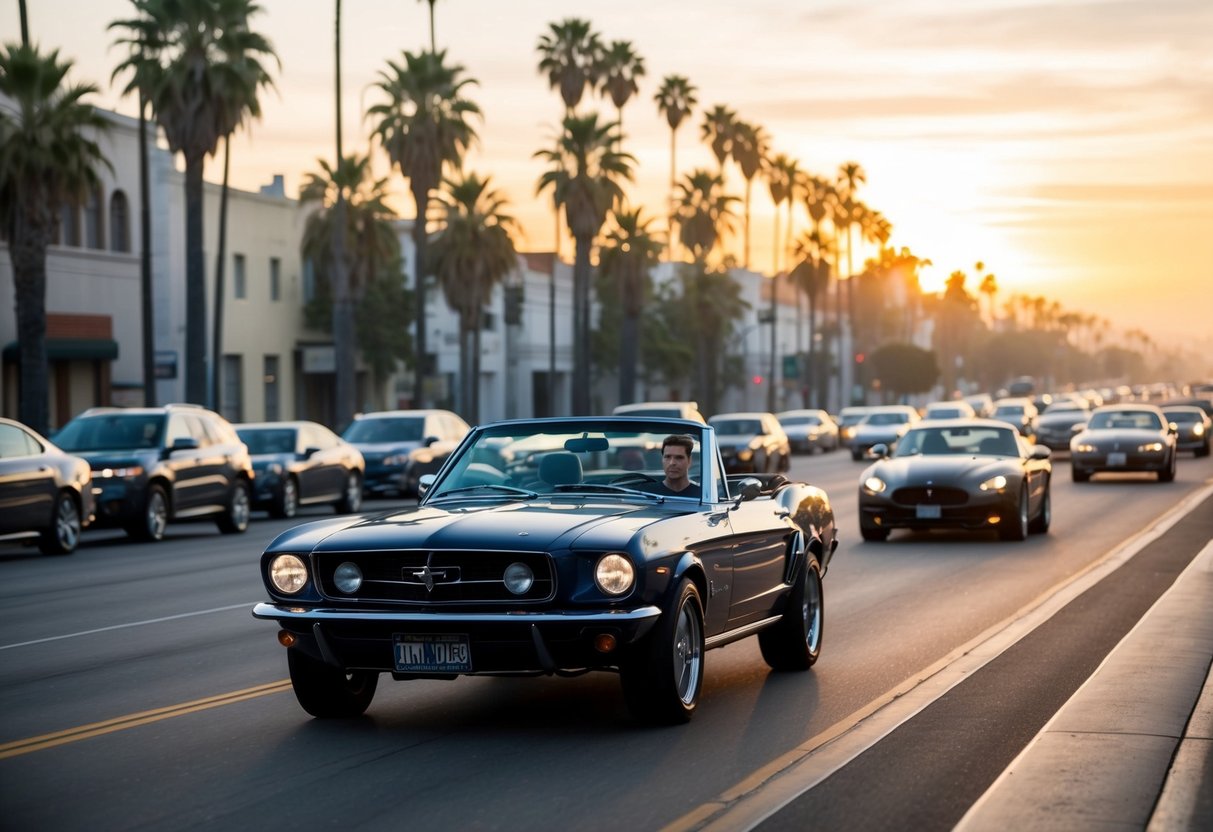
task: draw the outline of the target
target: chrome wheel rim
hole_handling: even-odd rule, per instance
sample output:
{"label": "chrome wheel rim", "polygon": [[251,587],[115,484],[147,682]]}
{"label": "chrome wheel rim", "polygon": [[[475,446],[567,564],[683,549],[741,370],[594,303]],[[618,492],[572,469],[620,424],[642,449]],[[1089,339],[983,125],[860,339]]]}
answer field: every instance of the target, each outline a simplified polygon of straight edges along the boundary
{"label": "chrome wheel rim", "polygon": [[60,503],[56,525],[57,541],[61,549],[68,550],[74,549],[78,542],[81,532],[81,520],[74,501],[68,497],[64,497]]}
{"label": "chrome wheel rim", "polygon": [[167,525],[167,505],[163,494],[158,490],[154,490],[150,496],[147,511],[146,518],[149,535],[154,539],[159,540],[164,535]]}
{"label": "chrome wheel rim", "polygon": [[297,488],[293,479],[288,478],[283,485],[283,497],[282,504],[283,514],[287,517],[294,517],[297,512],[298,506],[298,495]]}
{"label": "chrome wheel rim", "polygon": [[248,493],[246,489],[243,485],[237,485],[232,498],[231,513],[231,519],[234,526],[242,531],[247,527],[250,516],[250,506]]}
{"label": "chrome wheel rim", "polygon": [[819,648],[822,629],[822,615],[823,611],[821,585],[815,577],[809,574],[810,570],[806,567],[806,583],[802,613],[804,618],[806,637],[806,644],[810,653],[816,654]]}
{"label": "chrome wheel rim", "polygon": [[357,475],[352,474],[347,478],[346,493],[346,503],[351,511],[358,511],[361,505],[362,495],[362,491],[361,484]]}
{"label": "chrome wheel rim", "polygon": [[674,648],[672,652],[674,678],[676,690],[680,700],[685,705],[690,705],[694,700],[698,686],[702,660],[702,642],[700,625],[689,602],[685,602],[680,609],[674,636]]}

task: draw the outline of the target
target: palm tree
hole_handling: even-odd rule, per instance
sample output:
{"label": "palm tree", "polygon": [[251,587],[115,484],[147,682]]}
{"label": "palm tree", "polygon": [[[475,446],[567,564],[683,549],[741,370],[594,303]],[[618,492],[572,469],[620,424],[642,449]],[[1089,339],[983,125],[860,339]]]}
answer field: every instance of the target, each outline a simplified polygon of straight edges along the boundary
{"label": "palm tree", "polygon": [[603,48],[599,35],[593,31],[589,21],[576,18],[567,18],[559,23],[549,23],[549,31],[540,38],[537,48],[541,56],[538,67],[540,72],[546,74],[551,87],[559,90],[566,109],[566,117],[573,112],[588,87],[591,91],[600,84]]}
{"label": "palm tree", "polygon": [[609,96],[617,108],[620,137],[622,138],[622,108],[638,90],[637,80],[645,75],[644,59],[635,52],[630,42],[615,40],[601,54],[600,65],[601,88],[604,94]]}
{"label": "palm tree", "polygon": [[[354,418],[357,392],[355,352],[355,311],[350,289],[351,280],[346,255],[347,231],[347,216],[346,183],[339,183],[335,189],[331,232],[331,250],[328,257],[314,262],[330,264],[332,272],[332,307],[329,318],[333,335],[335,359],[335,376],[334,381],[335,405],[334,424],[342,428]],[[342,127],[343,120],[341,58],[341,0],[335,0],[334,31],[334,61],[335,151],[339,169],[345,160]]]}
{"label": "palm tree", "polygon": [[481,179],[472,172],[458,179],[445,179],[446,190],[439,195],[445,212],[444,225],[433,241],[432,258],[433,269],[450,307],[458,313],[460,330],[461,411],[473,425],[479,420],[479,392],[482,320],[484,308],[490,300],[493,288],[518,266],[518,258],[512,238],[516,225],[513,217],[505,213],[507,200],[490,186],[490,177]]}
{"label": "palm tree", "polygon": [[743,264],[746,269],[750,268],[750,250],[751,196],[753,179],[764,168],[769,150],[769,139],[763,127],[748,122],[738,122],[735,126],[732,144],[732,156],[737,163],[745,181],[744,204],[744,232]]}
{"label": "palm tree", "polygon": [[650,220],[643,219],[641,209],[617,211],[614,215],[614,224],[606,236],[606,244],[600,249],[599,268],[601,274],[618,288],[622,323],[620,330],[619,368],[619,403],[634,402],[639,348],[641,340],[639,325],[650,282],[650,271],[657,262],[661,248],[661,242],[649,228]]}
{"label": "palm tree", "polygon": [[674,192],[676,172],[676,135],[679,127],[686,117],[692,113],[697,103],[696,89],[685,77],[678,75],[668,75],[664,79],[655,97],[659,113],[664,115],[671,130],[670,149],[670,170],[666,232],[667,238],[667,258],[673,260],[675,236],[673,232],[674,218]]}
{"label": "palm tree", "polygon": [[0,109],[0,228],[7,239],[14,280],[16,320],[20,350],[18,418],[39,433],[49,433],[48,362],[46,348],[46,249],[58,232],[61,205],[97,186],[97,168],[109,165],[94,137],[108,127],[106,121],[83,99],[97,92],[96,85],[85,83],[67,84],[64,79],[72,66],[71,60],[60,61],[56,50],[44,55],[36,47],[9,45],[0,50],[0,94],[10,102]]}
{"label": "palm tree", "polygon": [[378,87],[388,98],[388,102],[371,107],[367,115],[379,119],[374,131],[392,161],[409,180],[416,207],[416,216],[412,231],[415,255],[415,293],[417,312],[415,341],[418,363],[416,375],[415,398],[423,407],[426,399],[424,380],[429,371],[426,338],[426,285],[429,272],[426,225],[431,194],[440,184],[444,167],[459,167],[463,155],[477,136],[469,121],[471,116],[480,114],[479,106],[463,96],[465,88],[477,81],[462,76],[465,69],[460,65],[446,65],[444,52],[404,53],[404,65],[388,61],[390,71],[382,73]]}
{"label": "palm tree", "polygon": [[680,242],[689,249],[696,263],[705,263],[724,235],[733,233],[735,217],[732,206],[739,198],[724,193],[724,182],[722,177],[705,169],[696,169],[685,176],[677,185],[675,199]]}
{"label": "palm tree", "polygon": [[435,20],[434,11],[436,0],[418,0],[418,2],[428,2],[429,10],[429,25],[431,40],[431,52],[436,52]]}
{"label": "palm tree", "polygon": [[214,153],[220,138],[232,132],[244,118],[240,110],[229,105],[232,90],[244,90],[247,100],[255,100],[257,90],[271,82],[260,60],[274,53],[267,40],[248,28],[249,19],[261,9],[253,0],[132,0],[138,17],[112,22],[109,27],[126,29],[127,35],[118,41],[129,46],[132,52],[119,68],[133,71],[136,82],[147,84],[147,98],[172,152],[185,156],[186,223],[186,399],[200,404],[206,397],[206,291],[203,249],[203,170],[206,156]]}
{"label": "palm tree", "polygon": [[705,111],[704,118],[701,128],[701,138],[710,145],[712,152],[718,162],[720,175],[723,180],[725,162],[729,159],[732,153],[737,121],[735,112],[722,105],[716,105],[711,110]]}
{"label": "palm tree", "polygon": [[606,220],[607,214],[622,198],[622,181],[631,179],[634,157],[614,149],[618,138],[618,123],[600,123],[596,112],[582,117],[568,115],[563,122],[563,133],[555,149],[538,151],[534,155],[552,166],[539,178],[538,193],[551,187],[556,205],[564,206],[566,221],[575,241],[573,301],[574,365],[572,408],[575,416],[590,413],[589,379],[590,355],[589,297],[592,244]]}
{"label": "palm tree", "polygon": [[808,341],[807,378],[803,380],[803,389],[806,393],[804,406],[810,406],[807,393],[815,389],[814,373],[817,365],[816,346],[816,312],[818,299],[828,288],[830,273],[830,260],[828,247],[817,229],[804,233],[796,242],[793,249],[793,257],[797,262],[791,273],[795,285],[806,297],[808,308]]}

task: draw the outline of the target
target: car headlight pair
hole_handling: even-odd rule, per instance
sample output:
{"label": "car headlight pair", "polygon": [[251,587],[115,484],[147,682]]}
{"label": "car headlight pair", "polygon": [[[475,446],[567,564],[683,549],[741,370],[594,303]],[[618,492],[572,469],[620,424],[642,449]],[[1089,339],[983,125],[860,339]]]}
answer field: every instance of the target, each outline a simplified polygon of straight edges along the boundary
{"label": "car headlight pair", "polygon": [[1002,475],[997,475],[986,480],[979,485],[979,489],[983,491],[994,491],[1001,492],[1006,488],[1008,481],[1006,477]]}
{"label": "car headlight pair", "polygon": [[1072,451],[1076,453],[1091,453],[1097,450],[1094,445],[1085,443],[1080,443],[1072,446]]}
{"label": "car headlight pair", "polygon": [[394,454],[385,457],[383,460],[383,465],[391,467],[394,466],[401,466],[407,464],[409,458],[407,454]]}
{"label": "car headlight pair", "polygon": [[[269,578],[274,587],[284,594],[295,594],[304,588],[308,581],[308,573],[306,565],[300,557],[292,554],[283,554],[274,558],[269,565]],[[502,580],[508,590],[515,595],[522,595],[529,591],[534,584],[534,572],[526,563],[514,562],[505,569]],[[333,582],[337,590],[345,594],[353,594],[361,588],[364,579],[362,571],[357,564],[348,561],[342,563],[334,570]]]}
{"label": "car headlight pair", "polygon": [[1157,442],[1146,443],[1139,446],[1137,450],[1140,453],[1153,453],[1162,452],[1164,449],[1164,443],[1155,441]]}
{"label": "car headlight pair", "polygon": [[144,472],[144,468],[138,464],[132,466],[100,469],[93,472],[93,477],[98,478],[109,478],[126,479],[140,477]]}

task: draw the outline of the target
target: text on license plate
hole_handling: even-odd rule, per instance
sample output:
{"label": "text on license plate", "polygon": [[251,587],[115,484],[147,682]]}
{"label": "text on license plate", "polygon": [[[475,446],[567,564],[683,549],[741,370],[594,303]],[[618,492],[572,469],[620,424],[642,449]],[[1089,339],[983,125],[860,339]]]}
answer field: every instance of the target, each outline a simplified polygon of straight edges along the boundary
{"label": "text on license plate", "polygon": [[924,504],[918,504],[916,507],[916,519],[939,519],[941,516],[941,507],[938,505]]}
{"label": "text on license plate", "polygon": [[396,672],[470,672],[472,668],[467,636],[462,634],[396,634],[394,638],[394,663]]}
{"label": "text on license plate", "polygon": [[1107,456],[1107,465],[1115,467],[1127,465],[1127,460],[1126,453],[1122,452],[1110,452]]}

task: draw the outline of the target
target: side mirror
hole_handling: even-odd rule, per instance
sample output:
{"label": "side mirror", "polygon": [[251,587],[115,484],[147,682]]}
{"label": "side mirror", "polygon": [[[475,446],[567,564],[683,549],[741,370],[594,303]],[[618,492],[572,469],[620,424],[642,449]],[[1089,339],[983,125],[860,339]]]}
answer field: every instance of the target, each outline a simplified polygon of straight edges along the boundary
{"label": "side mirror", "polygon": [[169,449],[169,453],[188,450],[195,450],[200,447],[197,438],[193,437],[178,437]]}
{"label": "side mirror", "polygon": [[437,476],[433,474],[422,474],[418,481],[418,499],[421,500],[432,486]]}
{"label": "side mirror", "polygon": [[737,496],[735,505],[740,505],[741,502],[752,500],[758,496],[762,491],[762,482],[756,478],[751,477],[747,477],[738,482],[737,487]]}
{"label": "side mirror", "polygon": [[426,436],[422,442],[423,447],[429,447],[439,441],[438,436]]}
{"label": "side mirror", "polygon": [[1051,456],[1051,450],[1046,446],[1038,444],[1033,446],[1031,456],[1030,458],[1036,460],[1048,460]]}
{"label": "side mirror", "polygon": [[878,459],[887,457],[890,451],[889,446],[883,443],[877,443],[869,448],[865,455],[866,458],[871,459]]}
{"label": "side mirror", "polygon": [[319,452],[320,448],[316,447],[309,447],[304,450],[302,455],[304,459],[310,459],[310,457]]}

